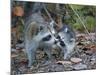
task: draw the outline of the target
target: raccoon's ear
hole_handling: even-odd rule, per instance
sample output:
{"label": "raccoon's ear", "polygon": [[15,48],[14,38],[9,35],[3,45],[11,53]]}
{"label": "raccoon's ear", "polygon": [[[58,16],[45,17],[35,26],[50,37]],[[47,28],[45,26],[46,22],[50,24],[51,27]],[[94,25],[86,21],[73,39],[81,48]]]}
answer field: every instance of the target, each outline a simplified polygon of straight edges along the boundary
{"label": "raccoon's ear", "polygon": [[68,32],[68,28],[66,28],[65,27],[64,32]]}

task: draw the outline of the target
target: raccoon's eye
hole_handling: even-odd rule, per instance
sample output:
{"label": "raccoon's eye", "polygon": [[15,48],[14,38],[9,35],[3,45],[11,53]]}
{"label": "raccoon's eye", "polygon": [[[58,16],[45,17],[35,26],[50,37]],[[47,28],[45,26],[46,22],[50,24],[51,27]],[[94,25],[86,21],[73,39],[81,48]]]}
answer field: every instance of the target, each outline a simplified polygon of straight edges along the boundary
{"label": "raccoon's eye", "polygon": [[52,37],[53,36],[49,35],[45,37],[41,40],[44,41],[49,41]]}

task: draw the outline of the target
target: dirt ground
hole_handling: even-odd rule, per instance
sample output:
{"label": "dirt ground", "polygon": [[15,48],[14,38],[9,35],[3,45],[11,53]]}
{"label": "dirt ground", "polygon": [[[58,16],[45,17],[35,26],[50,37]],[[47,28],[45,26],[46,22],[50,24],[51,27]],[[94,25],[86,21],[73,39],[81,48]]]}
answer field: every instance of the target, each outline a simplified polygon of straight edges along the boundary
{"label": "dirt ground", "polygon": [[[27,68],[28,61],[26,56],[24,52],[25,48],[24,50],[24,44],[22,43],[18,44],[20,43],[16,44],[16,49],[12,48],[11,49],[11,75],[24,74],[39,73],[55,72],[73,71],[83,70],[87,70],[96,69],[96,47],[95,43],[91,43],[91,42],[86,35],[82,34],[78,35],[77,34],[77,39],[75,51],[72,53],[71,58],[67,59],[68,60],[63,60],[63,58],[59,56],[59,52],[60,54],[59,50],[52,50],[52,59],[50,60],[48,60],[48,58],[44,51],[40,50],[37,50],[36,57],[37,62],[35,63],[34,64],[31,68]],[[95,41],[95,36],[93,33],[94,39]]]}

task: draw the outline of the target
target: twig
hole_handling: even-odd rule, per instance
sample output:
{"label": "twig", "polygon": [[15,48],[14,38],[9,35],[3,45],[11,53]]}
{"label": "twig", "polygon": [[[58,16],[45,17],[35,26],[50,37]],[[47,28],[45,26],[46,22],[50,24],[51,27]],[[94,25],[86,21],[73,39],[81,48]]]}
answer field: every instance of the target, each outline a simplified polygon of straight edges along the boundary
{"label": "twig", "polygon": [[54,21],[55,24],[58,26],[59,25],[55,22],[46,8],[44,4],[43,5],[44,9],[46,12],[51,21]]}
{"label": "twig", "polygon": [[85,29],[87,34],[88,34],[92,42],[93,42],[93,40],[90,35],[90,33],[89,33],[87,28],[83,21],[82,20],[79,15],[74,9],[72,5],[69,5],[75,14],[78,18]]}

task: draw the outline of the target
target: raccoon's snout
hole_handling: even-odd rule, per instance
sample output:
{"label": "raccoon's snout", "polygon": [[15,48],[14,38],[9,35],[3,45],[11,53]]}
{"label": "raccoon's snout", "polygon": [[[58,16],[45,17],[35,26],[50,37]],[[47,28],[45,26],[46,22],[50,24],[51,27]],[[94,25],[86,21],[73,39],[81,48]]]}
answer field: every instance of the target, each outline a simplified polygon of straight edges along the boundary
{"label": "raccoon's snout", "polygon": [[43,30],[43,26],[40,26],[40,31]]}

